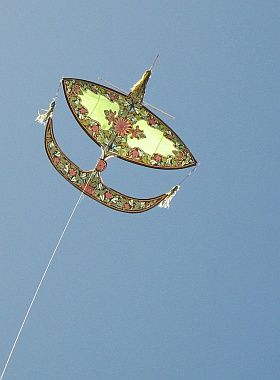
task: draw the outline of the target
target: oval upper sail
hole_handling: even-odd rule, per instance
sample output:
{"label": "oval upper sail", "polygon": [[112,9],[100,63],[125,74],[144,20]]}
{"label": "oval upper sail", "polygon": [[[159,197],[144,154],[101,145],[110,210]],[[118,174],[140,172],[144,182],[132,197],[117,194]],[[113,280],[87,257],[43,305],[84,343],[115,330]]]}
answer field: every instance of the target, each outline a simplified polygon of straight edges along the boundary
{"label": "oval upper sail", "polygon": [[63,81],[64,92],[69,106],[79,124],[94,141],[105,149],[110,145],[109,153],[131,162],[142,165],[154,168],[169,169],[178,169],[193,166],[197,163],[191,152],[183,142],[170,127],[145,107],[143,106],[138,107],[134,105],[127,95],[95,83],[79,79],[65,78]]}

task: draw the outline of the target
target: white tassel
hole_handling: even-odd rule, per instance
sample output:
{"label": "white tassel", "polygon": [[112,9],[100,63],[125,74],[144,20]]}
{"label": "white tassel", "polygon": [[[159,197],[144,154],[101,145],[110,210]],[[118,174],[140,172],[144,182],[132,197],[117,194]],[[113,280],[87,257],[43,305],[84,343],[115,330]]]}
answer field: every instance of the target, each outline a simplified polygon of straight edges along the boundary
{"label": "white tassel", "polygon": [[40,110],[45,112],[41,114],[38,110],[38,115],[35,120],[36,121],[41,124],[43,124],[45,125],[50,117],[52,117],[54,111],[55,105],[55,99],[54,97],[50,104],[48,110],[42,109]]}
{"label": "white tassel", "polygon": [[180,190],[180,186],[179,185],[175,185],[166,195],[167,195],[165,199],[164,197],[164,200],[160,202],[159,207],[164,208],[169,208],[171,200],[175,197],[176,193]]}

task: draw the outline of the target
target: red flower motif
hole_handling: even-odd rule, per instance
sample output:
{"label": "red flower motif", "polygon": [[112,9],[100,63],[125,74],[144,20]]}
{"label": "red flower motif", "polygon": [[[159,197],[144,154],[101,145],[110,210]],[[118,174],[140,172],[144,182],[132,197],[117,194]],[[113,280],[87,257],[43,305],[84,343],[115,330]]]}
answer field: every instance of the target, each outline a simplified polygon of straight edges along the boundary
{"label": "red flower motif", "polygon": [[153,125],[158,124],[158,121],[153,115],[149,115],[149,118],[148,116],[147,121],[149,125]]}
{"label": "red flower motif", "polygon": [[110,192],[106,192],[105,195],[106,199],[110,199],[109,200],[113,198],[113,196]]}
{"label": "red flower motif", "polygon": [[93,131],[91,132],[93,133],[98,133],[100,129],[100,126],[97,124],[95,124],[91,126],[90,125],[89,130]]}
{"label": "red flower motif", "polygon": [[136,158],[135,159],[140,157],[140,153],[138,148],[133,148],[135,149],[131,150],[130,154],[132,158]]}
{"label": "red flower motif", "polygon": [[73,168],[71,168],[69,172],[69,173],[71,177],[76,175],[77,174],[77,170]]}
{"label": "red flower motif", "polygon": [[115,120],[114,126],[115,128],[116,133],[120,136],[124,136],[129,134],[132,128],[131,123],[130,121],[124,118],[118,117]]}
{"label": "red flower motif", "polygon": [[84,114],[88,113],[88,110],[83,107],[82,106],[79,110],[79,113]]}
{"label": "red flower motif", "polygon": [[55,156],[53,160],[55,165],[57,165],[61,160],[61,158],[56,156]]}
{"label": "red flower motif", "polygon": [[94,191],[93,187],[91,185],[87,184],[84,186],[82,183],[83,192],[88,194],[92,195]]}
{"label": "red flower motif", "polygon": [[131,135],[130,136],[133,140],[133,138],[137,138],[139,140],[140,138],[144,138],[146,137],[142,130],[140,130],[139,126],[136,126],[134,130],[133,128],[131,131]]}
{"label": "red flower motif", "polygon": [[125,203],[123,206],[123,208],[127,210],[131,208],[130,207],[129,203]]}
{"label": "red flower motif", "polygon": [[158,162],[160,162],[162,160],[162,156],[159,154],[155,154],[154,156],[154,160]]}

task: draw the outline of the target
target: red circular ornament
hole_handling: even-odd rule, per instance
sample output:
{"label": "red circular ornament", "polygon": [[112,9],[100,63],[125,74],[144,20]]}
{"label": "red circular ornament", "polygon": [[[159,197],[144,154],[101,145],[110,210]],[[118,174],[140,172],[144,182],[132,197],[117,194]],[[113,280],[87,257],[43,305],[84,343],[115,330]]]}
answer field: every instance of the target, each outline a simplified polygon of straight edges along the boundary
{"label": "red circular ornament", "polygon": [[105,160],[101,159],[97,162],[95,169],[100,172],[104,171],[105,170],[107,166],[107,162]]}

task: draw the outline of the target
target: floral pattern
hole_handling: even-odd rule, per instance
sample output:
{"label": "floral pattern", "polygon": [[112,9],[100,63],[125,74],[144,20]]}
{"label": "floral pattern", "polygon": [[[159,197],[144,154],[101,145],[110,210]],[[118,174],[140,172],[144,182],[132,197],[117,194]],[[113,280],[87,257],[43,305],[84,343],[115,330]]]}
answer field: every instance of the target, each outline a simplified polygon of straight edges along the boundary
{"label": "floral pattern", "polygon": [[117,135],[118,136],[125,136],[129,134],[131,132],[132,128],[130,120],[120,117],[116,117],[113,124],[114,124],[114,128]]}
{"label": "floral pattern", "polygon": [[[184,168],[196,165],[196,160],[181,139],[162,121],[143,106],[137,107],[130,103],[128,97],[115,91],[94,83],[77,79],[63,79],[64,90],[69,106],[80,125],[94,140],[111,154],[115,155],[126,160],[139,164],[155,168],[172,169]],[[149,126],[163,133],[163,137],[171,141],[174,145],[174,149],[172,153],[166,156],[160,154],[156,152],[149,154],[139,147],[129,147],[127,138],[141,140],[146,138],[145,134],[137,124],[141,120],[146,121]],[[94,120],[92,114],[90,117],[88,111],[82,104],[81,97],[87,89],[96,94],[104,96],[108,99],[108,109],[104,109],[104,115],[108,123],[109,128],[101,128],[100,124],[100,120]],[[117,103],[120,112],[112,111],[110,104]]]}
{"label": "floral pattern", "polygon": [[112,110],[105,110],[104,113],[109,125],[111,124],[114,125],[116,120],[116,111],[113,112]]}
{"label": "floral pattern", "polygon": [[131,136],[130,134],[131,139],[135,138],[138,139],[138,140],[146,137],[143,131],[141,130],[140,130],[139,126],[135,125],[137,126],[135,128],[131,130]]}

